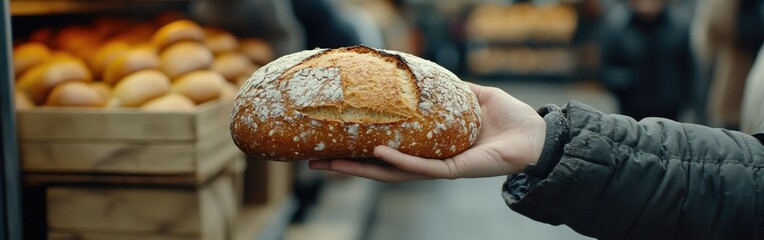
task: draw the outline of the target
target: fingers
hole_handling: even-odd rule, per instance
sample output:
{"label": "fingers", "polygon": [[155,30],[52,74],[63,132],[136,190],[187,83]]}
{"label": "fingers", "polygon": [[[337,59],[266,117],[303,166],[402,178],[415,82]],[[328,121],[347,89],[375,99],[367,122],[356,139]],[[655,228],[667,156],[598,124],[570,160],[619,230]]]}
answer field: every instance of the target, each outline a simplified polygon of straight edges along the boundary
{"label": "fingers", "polygon": [[385,182],[395,182],[417,180],[428,179],[427,177],[411,173],[406,172],[396,168],[371,164],[363,163],[351,160],[319,160],[308,163],[310,168],[318,170],[325,170],[339,172],[345,174],[357,176]]}
{"label": "fingers", "polygon": [[402,170],[416,174],[434,178],[440,178],[453,179],[458,177],[455,165],[452,159],[441,160],[435,159],[427,159],[402,153],[392,148],[385,146],[377,146],[374,151],[375,156],[385,161]]}

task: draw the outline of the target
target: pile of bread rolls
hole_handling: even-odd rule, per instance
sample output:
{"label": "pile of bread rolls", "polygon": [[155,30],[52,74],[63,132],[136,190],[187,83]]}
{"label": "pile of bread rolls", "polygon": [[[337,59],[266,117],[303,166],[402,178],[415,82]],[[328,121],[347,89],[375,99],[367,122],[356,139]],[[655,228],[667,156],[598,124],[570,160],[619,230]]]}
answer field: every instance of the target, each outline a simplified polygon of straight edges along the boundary
{"label": "pile of bread rolls", "polygon": [[486,4],[477,6],[470,14],[467,20],[466,27],[467,36],[473,39],[499,41],[519,42],[528,41],[555,42],[568,42],[572,40],[577,24],[578,17],[576,12],[572,7],[562,4],[555,4],[535,5],[528,3],[517,3],[506,6]]}
{"label": "pile of bread rolls", "polygon": [[36,106],[113,108],[120,107],[138,108],[150,111],[193,111],[198,105],[220,99],[231,102],[239,88],[258,68],[273,59],[273,53],[267,42],[259,39],[240,39],[223,29],[201,26],[191,20],[165,17],[157,17],[156,23],[130,23],[116,19],[98,19],[88,26],[69,26],[57,31],[42,29],[32,34],[27,42],[16,45],[13,52],[14,70],[16,78],[16,109],[32,108]]}

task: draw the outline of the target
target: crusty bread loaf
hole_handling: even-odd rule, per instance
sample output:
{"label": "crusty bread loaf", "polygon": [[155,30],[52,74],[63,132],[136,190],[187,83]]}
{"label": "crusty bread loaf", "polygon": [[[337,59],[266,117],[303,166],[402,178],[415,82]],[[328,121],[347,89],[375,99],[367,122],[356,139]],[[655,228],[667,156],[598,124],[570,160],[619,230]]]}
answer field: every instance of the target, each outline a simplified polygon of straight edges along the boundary
{"label": "crusty bread loaf", "polygon": [[172,91],[186,96],[197,104],[199,104],[216,99],[221,96],[223,84],[221,83],[226,81],[221,75],[213,71],[205,70],[201,70],[193,72],[184,75],[174,81],[172,87]]}
{"label": "crusty bread loaf", "polygon": [[58,85],[54,88],[49,95],[45,104],[45,106],[83,107],[102,107],[107,103],[107,98],[100,94],[97,89],[96,89],[89,84],[84,82],[69,82]]}
{"label": "crusty bread loaf", "polygon": [[180,94],[174,93],[169,93],[169,94],[156,98],[144,104],[141,109],[148,111],[169,112],[190,112],[195,111],[196,107],[195,103],[186,97]]}
{"label": "crusty bread loaf", "polygon": [[196,42],[186,41],[173,44],[167,47],[160,53],[161,67],[162,71],[166,73],[170,78],[174,80],[181,75],[197,70],[206,69],[210,67],[214,60],[212,53],[203,44]]}
{"label": "crusty bread loaf", "polygon": [[111,99],[108,104],[110,106],[133,107],[137,107],[153,99],[166,94],[170,91],[171,87],[169,78],[163,73],[157,70],[143,70],[129,75],[120,81],[114,88]]}
{"label": "crusty bread loaf", "polygon": [[408,154],[429,158],[449,158],[469,148],[479,134],[481,123],[479,106],[476,98],[467,85],[451,72],[433,63],[406,53],[357,46],[337,49],[318,49],[299,52],[279,58],[256,71],[240,90],[235,101],[230,125],[232,137],[237,146],[250,156],[273,160],[286,161],[341,158],[373,158],[373,148],[379,145],[387,145]]}

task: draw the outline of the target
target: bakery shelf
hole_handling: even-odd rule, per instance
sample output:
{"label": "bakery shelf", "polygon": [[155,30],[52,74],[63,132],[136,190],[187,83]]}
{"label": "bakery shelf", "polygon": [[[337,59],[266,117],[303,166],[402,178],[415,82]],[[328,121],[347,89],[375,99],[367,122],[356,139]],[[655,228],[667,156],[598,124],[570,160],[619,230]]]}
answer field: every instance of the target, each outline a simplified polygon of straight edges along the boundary
{"label": "bakery shelf", "polygon": [[194,0],[161,0],[157,1],[153,0],[14,0],[10,2],[10,12],[12,16],[23,16],[44,15],[59,14],[82,13],[93,13],[109,11],[125,11],[147,9],[159,9],[178,6]]}

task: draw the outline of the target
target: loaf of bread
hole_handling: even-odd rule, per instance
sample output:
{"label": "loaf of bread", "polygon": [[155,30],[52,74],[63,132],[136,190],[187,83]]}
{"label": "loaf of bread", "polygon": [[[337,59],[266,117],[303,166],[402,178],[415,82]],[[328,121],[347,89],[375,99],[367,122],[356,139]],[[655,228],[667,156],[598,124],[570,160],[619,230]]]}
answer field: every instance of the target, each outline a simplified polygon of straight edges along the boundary
{"label": "loaf of bread", "polygon": [[248,38],[240,40],[239,44],[239,48],[241,52],[245,54],[255,63],[260,65],[264,65],[273,60],[273,51],[270,45],[265,41],[261,39],[253,38]]}
{"label": "loaf of bread", "polygon": [[210,67],[214,60],[214,57],[210,51],[201,43],[189,41],[185,41],[170,45],[163,50],[160,55],[161,67],[162,71],[166,73],[173,80],[182,75],[197,70],[206,69]]}
{"label": "loaf of bread", "polygon": [[28,70],[22,75],[18,81],[18,89],[28,95],[33,102],[37,105],[44,103],[51,90],[58,85],[66,82],[75,81],[83,81],[88,82],[92,81],[92,76],[86,64],[80,59],[63,54],[61,55],[52,56],[47,61]]}
{"label": "loaf of bread", "polygon": [[14,47],[13,52],[13,62],[14,72],[17,78],[25,71],[34,66],[42,63],[50,57],[51,53],[50,49],[45,45],[41,43],[35,42],[28,42]]}
{"label": "loaf of bread", "polygon": [[184,96],[180,94],[174,93],[169,93],[169,94],[156,98],[144,104],[141,109],[148,111],[165,112],[188,112],[195,111],[196,107],[193,101]]}
{"label": "loaf of bread", "polygon": [[159,58],[157,54],[151,50],[143,48],[133,48],[116,57],[114,60],[110,61],[108,65],[104,67],[102,79],[106,83],[114,85],[127,75],[143,70],[150,69],[157,69],[160,64]]}
{"label": "loaf of bread", "polygon": [[240,76],[244,75],[251,76],[255,67],[249,58],[245,55],[241,53],[237,52],[226,52],[216,56],[214,61],[210,68],[213,71],[217,72],[223,76],[227,81],[231,82],[235,82]]}
{"label": "loaf of bread", "polygon": [[127,76],[118,83],[114,88],[111,99],[108,104],[109,106],[116,107],[137,107],[151,100],[166,94],[171,90],[171,84],[169,78],[163,73],[157,70],[143,70]]}
{"label": "loaf of bread", "polygon": [[94,76],[101,76],[103,71],[104,67],[109,65],[114,59],[128,51],[130,49],[130,45],[128,43],[121,41],[111,41],[106,43],[99,48],[94,55],[90,58],[89,65]]}
{"label": "loaf of bread", "polygon": [[186,74],[177,79],[173,82],[172,89],[173,92],[181,94],[187,97],[197,104],[201,104],[205,102],[217,99],[221,96],[223,84],[222,83],[226,81],[221,75],[213,71],[205,70],[201,70]]}
{"label": "loaf of bread", "polygon": [[307,50],[282,57],[260,68],[241,88],[234,103],[230,127],[233,140],[240,149],[250,156],[271,160],[288,161],[343,158],[348,159],[373,158],[373,149],[380,145],[386,145],[405,153],[423,157],[441,159],[451,157],[467,149],[476,141],[481,126],[480,109],[476,98],[467,85],[451,72],[436,64],[409,54],[360,46],[343,48]]}
{"label": "loaf of bread", "polygon": [[15,92],[14,101],[14,105],[16,110],[21,110],[34,108],[35,106],[32,102],[30,98],[23,92],[17,90],[13,92]]}
{"label": "loaf of bread", "polygon": [[191,41],[202,42],[205,38],[204,30],[197,24],[188,20],[178,20],[163,26],[155,32],[151,39],[152,43],[157,46],[160,50],[175,43],[183,41]]}
{"label": "loaf of bread", "polygon": [[104,96],[98,90],[88,83],[82,82],[68,82],[59,85],[54,88],[49,95],[45,104],[45,106],[83,107],[103,107],[106,103],[108,99]]}
{"label": "loaf of bread", "polygon": [[238,39],[232,34],[221,29],[213,28],[205,28],[205,45],[212,53],[216,55],[222,53],[236,51],[238,48]]}

